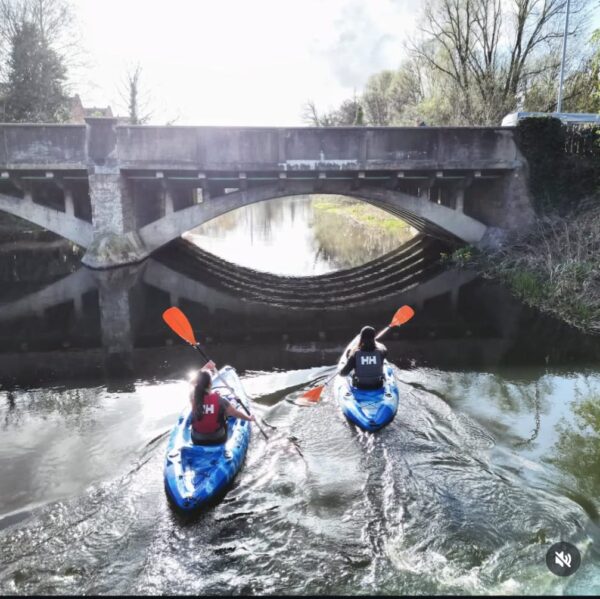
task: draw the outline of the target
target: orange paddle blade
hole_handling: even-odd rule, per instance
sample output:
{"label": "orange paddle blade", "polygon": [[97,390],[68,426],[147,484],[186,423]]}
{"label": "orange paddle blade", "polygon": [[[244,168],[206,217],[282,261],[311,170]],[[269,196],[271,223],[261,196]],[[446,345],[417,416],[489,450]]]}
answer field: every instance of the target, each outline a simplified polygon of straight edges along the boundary
{"label": "orange paddle blade", "polygon": [[400,326],[408,321],[413,317],[415,313],[413,309],[409,305],[405,305],[398,309],[393,318],[389,326],[392,327]]}
{"label": "orange paddle blade", "polygon": [[318,386],[302,394],[299,399],[301,400],[305,400],[313,402],[317,402],[320,399],[324,386]]}
{"label": "orange paddle blade", "polygon": [[194,345],[197,343],[195,337],[192,327],[188,319],[180,309],[176,307],[171,307],[164,311],[163,318],[167,325],[178,335],[190,344]]}

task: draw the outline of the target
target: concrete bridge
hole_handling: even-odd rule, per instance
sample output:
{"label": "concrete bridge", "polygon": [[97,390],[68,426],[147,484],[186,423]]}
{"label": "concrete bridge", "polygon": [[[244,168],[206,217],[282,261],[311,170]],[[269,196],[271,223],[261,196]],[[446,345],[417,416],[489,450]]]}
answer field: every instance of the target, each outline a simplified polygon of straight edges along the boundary
{"label": "concrete bridge", "polygon": [[513,229],[529,221],[533,215],[526,189],[523,159],[516,146],[511,128],[251,128],[118,126],[116,119],[87,119],[85,125],[0,125],[0,210],[24,218],[78,244],[87,250],[82,262],[95,269],[139,262],[188,230],[239,207],[279,197],[317,193],[343,194],[366,201],[402,218],[422,231],[483,245],[492,242],[498,231]]}

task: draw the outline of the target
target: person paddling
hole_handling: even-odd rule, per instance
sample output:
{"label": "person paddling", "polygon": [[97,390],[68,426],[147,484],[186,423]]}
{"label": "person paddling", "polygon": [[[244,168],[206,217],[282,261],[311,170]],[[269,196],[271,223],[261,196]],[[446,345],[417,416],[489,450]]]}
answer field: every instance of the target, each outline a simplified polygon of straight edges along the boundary
{"label": "person paddling", "polygon": [[227,417],[229,416],[249,421],[255,421],[254,416],[249,416],[233,407],[230,402],[215,392],[211,392],[212,384],[211,371],[216,372],[215,363],[210,360],[197,374],[192,381],[193,386],[190,395],[190,399],[192,406],[192,412],[191,437],[194,444],[221,444],[227,440]]}
{"label": "person paddling", "polygon": [[383,363],[387,353],[387,348],[382,344],[376,341],[375,336],[375,329],[370,326],[365,326],[361,329],[358,345],[353,349],[349,350],[349,355],[346,363],[339,373],[340,375],[345,376],[354,371],[352,381],[353,386],[362,389],[379,389],[384,383]]}

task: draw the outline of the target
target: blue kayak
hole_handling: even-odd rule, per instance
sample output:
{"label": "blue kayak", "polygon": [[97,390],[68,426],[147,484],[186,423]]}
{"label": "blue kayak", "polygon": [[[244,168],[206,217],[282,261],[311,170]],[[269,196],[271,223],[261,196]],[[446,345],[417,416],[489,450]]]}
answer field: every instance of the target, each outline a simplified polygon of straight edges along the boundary
{"label": "blue kayak", "polygon": [[[392,365],[385,359],[383,367],[384,371],[384,385],[378,390],[363,390],[352,386],[352,376],[336,376],[334,380],[333,392],[339,403],[343,413],[349,421],[367,431],[377,431],[392,421],[396,414],[399,402],[399,392]],[[356,344],[357,338],[344,351],[338,365],[338,371],[346,364],[348,350]]]}
{"label": "blue kayak", "polygon": [[[191,439],[191,405],[183,411],[170,435],[167,448],[164,473],[165,489],[168,497],[175,507],[184,512],[192,512],[209,503],[223,494],[242,466],[250,439],[251,430],[250,422],[234,418],[228,418],[228,437],[225,443],[217,445],[194,445]],[[239,397],[248,407],[250,403],[235,370],[230,366],[224,366],[213,380],[213,389],[241,409],[234,396]],[[234,394],[224,385],[226,384],[234,390]]]}

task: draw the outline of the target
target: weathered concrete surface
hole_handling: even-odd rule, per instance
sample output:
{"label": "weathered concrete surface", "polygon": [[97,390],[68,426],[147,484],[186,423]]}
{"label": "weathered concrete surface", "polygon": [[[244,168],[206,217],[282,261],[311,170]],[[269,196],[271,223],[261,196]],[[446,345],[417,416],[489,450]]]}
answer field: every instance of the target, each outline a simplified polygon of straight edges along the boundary
{"label": "weathered concrete surface", "polygon": [[117,127],[117,144],[120,166],[127,169],[146,168],[158,168],[259,171],[263,170],[282,171],[314,170],[337,171],[344,170],[419,169],[511,169],[521,164],[511,128],[421,128],[360,127],[308,128],[178,127]]}
{"label": "weathered concrete surface", "polygon": [[89,246],[93,238],[93,228],[90,223],[63,212],[34,203],[29,196],[21,198],[0,194],[0,210],[4,211],[38,225],[83,247]]}
{"label": "weathered concrete surface", "polygon": [[[146,248],[151,252],[179,237],[185,232],[232,210],[258,202],[276,198],[297,195],[305,195],[312,192],[312,182],[293,181],[283,191],[276,184],[231,193],[182,210],[164,217],[140,229],[139,234]],[[430,202],[423,198],[417,198],[392,190],[377,188],[354,189],[348,182],[325,182],[320,193],[335,193],[366,200],[376,205],[382,204],[383,210],[389,205],[397,208],[398,212],[416,216],[439,226],[459,238],[476,245],[483,237],[487,227],[481,223],[455,210]]]}
{"label": "weathered concrete surface", "polygon": [[491,227],[506,231],[517,230],[531,224],[535,218],[535,213],[531,204],[527,182],[527,169],[525,160],[521,157],[522,166],[497,179],[492,186],[483,181],[473,180],[465,193],[465,211],[474,218]]}
{"label": "weathered concrete surface", "polygon": [[0,168],[26,168],[87,169],[90,164],[101,166],[117,166],[121,169],[174,169],[272,171],[418,169],[513,169],[523,161],[514,142],[512,128],[437,128],[429,127],[407,128],[376,127],[294,128],[117,126],[116,118],[91,118],[86,120],[87,125],[0,125]]}
{"label": "weathered concrete surface", "polygon": [[85,143],[86,127],[81,125],[2,124],[0,128],[0,168],[35,169],[57,169],[61,170],[78,169],[85,169],[87,162]]}
{"label": "weathered concrete surface", "polygon": [[137,232],[129,231],[130,232],[120,234],[112,233],[105,233],[95,237],[82,259],[83,264],[91,268],[98,269],[104,269],[119,266],[138,263],[148,257],[150,252]]}

